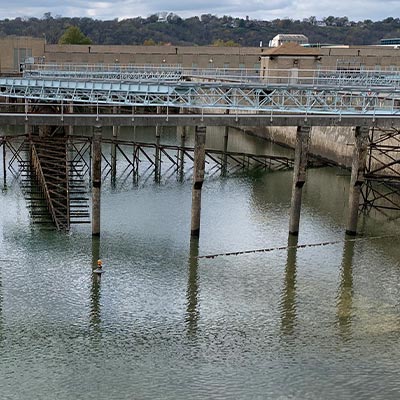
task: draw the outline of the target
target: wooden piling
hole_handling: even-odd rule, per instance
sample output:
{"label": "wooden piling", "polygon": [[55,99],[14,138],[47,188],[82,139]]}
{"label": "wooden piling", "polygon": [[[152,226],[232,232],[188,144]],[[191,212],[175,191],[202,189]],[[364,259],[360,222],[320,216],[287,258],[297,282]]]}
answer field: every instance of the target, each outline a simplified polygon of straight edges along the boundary
{"label": "wooden piling", "polygon": [[353,152],[352,166],[349,193],[349,204],[346,234],[353,236],[357,234],[357,229],[359,206],[361,190],[364,180],[364,173],[366,164],[368,136],[369,134],[369,128],[365,126],[357,126],[355,129],[355,142]]}
{"label": "wooden piling", "polygon": [[101,138],[102,128],[99,126],[95,126],[94,130],[92,146],[92,235],[96,236],[100,236],[100,210],[101,188]]}
{"label": "wooden piling", "polygon": [[297,129],[296,138],[295,155],[293,179],[291,203],[290,215],[289,230],[289,235],[298,235],[300,219],[302,195],[302,189],[304,185],[306,177],[306,174],[311,126],[299,126]]}
{"label": "wooden piling", "polygon": [[205,150],[206,130],[206,126],[196,126],[195,135],[194,161],[193,182],[192,197],[191,220],[191,236],[195,237],[199,237],[200,231],[201,198],[202,185],[203,185],[205,169]]}

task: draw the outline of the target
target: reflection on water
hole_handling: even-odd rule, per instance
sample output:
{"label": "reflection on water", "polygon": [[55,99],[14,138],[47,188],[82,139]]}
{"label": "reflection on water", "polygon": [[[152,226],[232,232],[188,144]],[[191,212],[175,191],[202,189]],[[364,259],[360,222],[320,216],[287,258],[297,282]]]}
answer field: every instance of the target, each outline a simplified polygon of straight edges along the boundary
{"label": "reflection on water", "polygon": [[2,345],[3,341],[3,298],[2,281],[2,277],[1,266],[3,261],[1,259],[0,261],[0,345]]}
{"label": "reflection on water", "polygon": [[[367,239],[372,236],[400,234],[399,225],[365,217],[363,228],[364,240],[318,247],[295,247],[302,244],[343,240],[349,178],[335,168],[310,169],[305,187],[299,238],[287,237],[292,176],[291,171],[206,178],[203,188],[202,209],[202,234],[199,240],[190,240],[190,212],[192,183],[189,174],[181,182],[177,179],[155,183],[153,177],[141,176],[140,186],[130,177],[121,185],[120,176],[125,164],[120,156],[114,189],[109,175],[102,186],[102,236],[92,238],[90,225],[73,226],[70,234],[49,232],[31,224],[26,203],[17,184],[8,181],[8,190],[0,195],[0,250],[11,262],[0,263],[0,399],[97,399],[262,399],[397,399],[400,388],[398,368],[400,331],[399,327],[400,249],[397,236],[383,240]],[[228,147],[235,151],[283,151],[230,129]],[[198,260],[197,255],[287,246],[286,250]],[[155,141],[155,129],[123,128],[119,138]],[[210,128],[206,138],[210,146],[224,146],[224,129]],[[177,144],[181,138],[174,129],[166,128],[161,132],[161,143]],[[100,283],[91,272],[101,257],[106,271]],[[193,145],[193,129],[188,129],[186,145]],[[111,154],[111,146],[104,146],[104,154]]]}
{"label": "reflection on water", "polygon": [[[95,332],[100,333],[101,331],[101,315],[100,310],[101,288],[101,274],[92,273],[91,296],[90,325]],[[93,270],[97,268],[97,262],[100,258],[100,236],[92,236],[92,262],[91,269]]]}
{"label": "reflection on water", "polygon": [[337,300],[337,317],[340,333],[343,339],[351,338],[352,306],[353,300],[353,283],[352,266],[355,242],[354,240],[347,240],[344,242],[343,255],[340,274],[340,283]]}
{"label": "reflection on water", "polygon": [[187,300],[187,308],[186,319],[188,334],[190,336],[195,336],[197,331],[198,321],[200,313],[198,301],[199,289],[198,264],[199,246],[199,238],[190,238],[190,249],[188,267],[188,271]]}
{"label": "reflection on water", "polygon": [[296,262],[298,238],[297,236],[289,235],[288,240],[287,259],[284,277],[284,283],[281,298],[281,323],[282,333],[285,335],[290,335],[294,334],[294,330],[296,323]]}

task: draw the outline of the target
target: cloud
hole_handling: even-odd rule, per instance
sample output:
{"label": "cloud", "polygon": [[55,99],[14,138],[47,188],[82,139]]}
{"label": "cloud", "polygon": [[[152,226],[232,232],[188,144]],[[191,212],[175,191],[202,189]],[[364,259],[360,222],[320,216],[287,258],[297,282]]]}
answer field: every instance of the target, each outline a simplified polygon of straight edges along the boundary
{"label": "cloud", "polygon": [[54,16],[79,17],[91,17],[99,19],[111,19],[125,17],[134,17],[139,16],[146,17],[152,14],[165,11],[175,13],[184,18],[196,15],[209,14],[220,16],[227,15],[243,18],[247,15],[251,18],[268,20],[278,18],[286,18],[301,19],[311,16],[315,16],[320,19],[325,16],[346,16],[352,20],[362,20],[367,19],[380,20],[390,16],[400,16],[400,0],[391,0],[383,2],[378,0],[338,0],[334,2],[326,0],[221,0],[194,0],[190,1],[174,0],[166,2],[162,0],[149,0],[145,2],[141,0],[118,0],[98,1],[70,0],[61,5],[53,0],[15,0],[12,7],[4,0],[0,0],[0,18],[31,17],[42,17],[44,13],[49,12]]}

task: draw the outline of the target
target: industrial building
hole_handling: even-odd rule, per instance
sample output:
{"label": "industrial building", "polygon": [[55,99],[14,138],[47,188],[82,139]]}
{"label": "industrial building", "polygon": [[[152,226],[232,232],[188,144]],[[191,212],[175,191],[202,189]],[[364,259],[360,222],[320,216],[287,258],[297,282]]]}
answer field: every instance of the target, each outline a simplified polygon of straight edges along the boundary
{"label": "industrial building", "polygon": [[10,36],[0,39],[0,74],[5,75],[19,73],[20,64],[30,57],[37,62],[54,63],[122,64],[161,65],[180,65],[185,68],[253,69],[257,72],[281,69],[354,69],[358,70],[367,69],[385,69],[398,70],[400,66],[400,50],[393,46],[337,46],[307,47],[291,42],[285,43],[277,47],[228,47],[206,46],[173,46],[81,45],[66,45],[46,44],[44,38],[39,38]]}

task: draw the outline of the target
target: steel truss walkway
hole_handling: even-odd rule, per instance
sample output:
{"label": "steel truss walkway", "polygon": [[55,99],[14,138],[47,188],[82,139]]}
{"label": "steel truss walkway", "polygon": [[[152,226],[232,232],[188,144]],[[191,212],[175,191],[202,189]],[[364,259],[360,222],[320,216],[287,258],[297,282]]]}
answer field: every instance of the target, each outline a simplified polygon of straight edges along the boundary
{"label": "steel truss walkway", "polygon": [[113,70],[94,69],[88,70],[64,70],[51,66],[27,70],[22,78],[0,78],[0,95],[9,98],[17,98],[33,101],[46,101],[51,102],[117,106],[153,106],[183,109],[195,109],[222,113],[228,110],[235,112],[299,113],[309,115],[328,115],[391,116],[400,116],[400,73],[376,71],[351,71],[346,74],[342,71],[301,71],[302,76],[281,75],[276,73],[272,76],[243,76],[215,71],[189,71],[178,69],[174,71],[166,68],[140,69],[132,69],[117,67]]}

